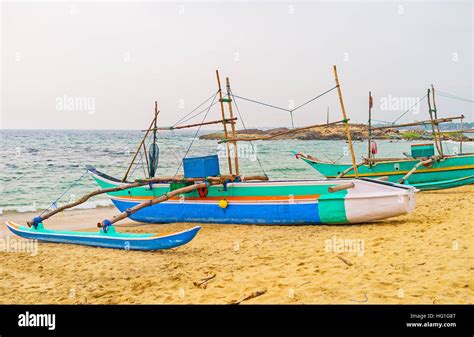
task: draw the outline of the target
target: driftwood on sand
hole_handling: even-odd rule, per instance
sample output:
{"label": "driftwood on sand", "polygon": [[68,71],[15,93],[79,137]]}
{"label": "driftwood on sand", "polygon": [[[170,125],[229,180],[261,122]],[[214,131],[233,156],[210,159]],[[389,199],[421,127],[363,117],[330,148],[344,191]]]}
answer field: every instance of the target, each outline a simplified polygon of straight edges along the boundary
{"label": "driftwood on sand", "polygon": [[237,305],[243,302],[263,295],[268,291],[265,289],[263,290],[258,290],[254,292],[240,300],[234,300],[228,303],[230,304]]}

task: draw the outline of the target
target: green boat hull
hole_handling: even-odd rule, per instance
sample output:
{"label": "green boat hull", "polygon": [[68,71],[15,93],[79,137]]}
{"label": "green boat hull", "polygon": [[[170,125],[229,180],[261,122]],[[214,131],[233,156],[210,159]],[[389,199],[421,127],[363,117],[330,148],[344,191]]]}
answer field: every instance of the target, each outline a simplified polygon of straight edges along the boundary
{"label": "green boat hull", "polygon": [[[421,190],[434,190],[452,188],[466,185],[474,183],[474,154],[463,154],[459,155],[445,157],[435,162],[429,166],[420,166],[404,183],[413,186]],[[418,163],[427,158],[407,158],[407,159],[380,161],[371,165],[365,164],[358,167],[358,172],[360,177],[375,178],[386,176],[390,182],[398,182]],[[304,161],[323,175],[328,178],[334,178],[352,166],[351,164],[334,164],[311,159],[301,155],[297,157]],[[352,171],[343,176],[349,178],[354,176],[354,172]]]}

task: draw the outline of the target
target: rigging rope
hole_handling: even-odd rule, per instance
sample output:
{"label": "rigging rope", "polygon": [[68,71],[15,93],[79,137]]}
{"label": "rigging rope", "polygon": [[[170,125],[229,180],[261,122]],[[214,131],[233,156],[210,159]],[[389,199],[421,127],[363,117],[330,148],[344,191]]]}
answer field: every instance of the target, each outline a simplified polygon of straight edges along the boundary
{"label": "rigging rope", "polygon": [[234,97],[236,97],[240,99],[248,101],[254,103],[270,107],[276,109],[282,110],[287,112],[291,112],[291,110],[289,109],[284,108],[276,106],[266,103],[250,99],[246,98],[233,94],[231,95]]}
{"label": "rigging rope", "polygon": [[[140,155],[140,157],[137,163],[134,163],[134,165],[133,169],[129,175],[131,177],[132,177],[137,167],[141,162],[142,164],[142,168],[143,166],[143,157],[141,153],[141,148],[139,153]],[[146,177],[147,175],[144,169],[144,176]],[[144,146],[146,146],[145,143]]]}
{"label": "rigging rope", "polygon": [[407,110],[391,123],[392,124],[394,124],[410,111],[411,109],[420,103],[423,99],[427,97],[427,94],[426,94],[413,105]]}
{"label": "rigging rope", "polygon": [[[239,109],[236,101],[234,97],[235,97],[231,89],[230,90],[230,94],[232,97],[232,99],[236,108],[237,112],[239,116],[240,121],[241,121],[245,131],[247,131],[247,129],[244,122]],[[256,154],[256,158],[259,165],[264,175],[268,177],[257,155],[252,141],[249,142],[252,148],[252,151]]]}
{"label": "rigging rope", "polygon": [[[176,163],[179,163],[180,159],[177,155],[176,152],[177,151],[168,151],[171,149],[166,145],[166,141],[165,138],[162,137],[158,131],[157,133],[158,137],[163,141],[163,146],[166,152],[166,153],[171,152],[175,158],[176,159]],[[180,150],[180,151],[185,149],[183,148],[182,148],[177,144],[176,144]]]}
{"label": "rigging rope", "polygon": [[[209,107],[207,107],[194,115],[182,121],[180,124],[182,124],[188,121],[193,119],[206,111],[207,111],[208,108],[210,108],[215,105],[219,103],[219,101],[215,101],[217,102],[213,102]],[[176,126],[178,125],[173,125]]]}
{"label": "rigging rope", "polygon": [[[290,113],[291,122],[292,124],[292,128],[294,128],[294,125],[293,112],[321,97],[330,92],[338,87],[337,85],[316,96],[307,101],[300,105],[292,109],[288,109],[280,107],[274,105],[251,99],[239,96],[232,93],[232,96],[244,100],[254,103],[262,105],[276,109],[288,112]],[[235,103],[235,98],[234,101]]]}
{"label": "rigging rope", "polygon": [[197,106],[190,112],[184,116],[173,125],[173,127],[184,122],[183,120],[193,113],[194,112],[203,105],[217,94],[218,93],[215,93],[212,95],[200,104]]}
{"label": "rigging rope", "polygon": [[292,112],[306,105],[319,98],[332,91],[338,87],[338,85],[337,85],[333,87],[332,88],[327,90],[321,94],[311,99],[295,108],[290,111]]}
{"label": "rigging rope", "polygon": [[288,109],[280,107],[274,105],[251,99],[236,95],[232,93],[232,96],[244,100],[254,103],[270,107],[276,109],[282,110],[288,112],[293,112],[302,107],[321,97],[330,92],[338,87],[339,86],[335,86],[318,95],[314,97],[302,104],[292,109]]}
{"label": "rigging rope", "polygon": [[84,173],[77,179],[71,183],[67,189],[57,198],[45,209],[43,210],[39,216],[40,217],[54,205],[57,205],[57,202],[83,178],[88,172],[87,168]]}
{"label": "rigging rope", "polygon": [[[191,142],[183,158],[183,160],[187,157],[187,155],[193,144],[202,126],[202,124],[205,120],[211,108],[214,104],[213,104],[216,98],[219,91],[215,93],[215,94],[211,104],[208,108],[206,113],[203,118],[196,132],[193,137]],[[179,165],[175,173],[174,178],[177,175],[182,165],[183,161],[181,161],[180,161]]]}
{"label": "rigging rope", "polygon": [[474,103],[474,100],[469,99],[458,96],[451,94],[439,91],[435,92],[441,96],[457,100],[472,103]]}

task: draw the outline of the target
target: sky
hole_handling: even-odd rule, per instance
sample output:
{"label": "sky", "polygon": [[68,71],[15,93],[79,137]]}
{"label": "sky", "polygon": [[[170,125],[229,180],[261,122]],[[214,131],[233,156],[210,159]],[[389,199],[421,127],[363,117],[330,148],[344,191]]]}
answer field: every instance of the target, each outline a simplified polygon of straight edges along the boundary
{"label": "sky", "polygon": [[[160,126],[172,125],[217,91],[215,69],[219,70],[223,82],[228,75],[234,94],[290,109],[335,86],[332,65],[337,65],[346,112],[351,122],[366,123],[368,116],[368,91],[374,96],[373,119],[391,122],[415,104],[399,122],[422,120],[428,118],[426,98],[416,105],[432,83],[438,93],[436,101],[440,116],[466,115],[466,121],[474,121],[473,103],[446,98],[446,93],[473,100],[473,2],[368,2],[364,1],[340,2],[158,2],[112,1],[67,3],[22,1],[1,3],[1,80],[0,129],[142,129],[148,126],[153,115],[154,101],[158,101]],[[336,90],[293,112],[295,127],[325,122],[327,110],[332,121],[343,119]],[[235,99],[246,127],[290,127],[290,113]],[[214,105],[206,120],[220,119],[219,105]],[[204,113],[189,121],[201,122]]]}

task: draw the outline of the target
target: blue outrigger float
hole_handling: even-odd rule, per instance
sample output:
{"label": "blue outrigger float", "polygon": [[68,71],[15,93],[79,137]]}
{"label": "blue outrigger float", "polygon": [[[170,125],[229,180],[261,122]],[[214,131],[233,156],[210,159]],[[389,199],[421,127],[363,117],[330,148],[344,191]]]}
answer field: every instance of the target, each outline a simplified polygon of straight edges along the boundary
{"label": "blue outrigger float", "polygon": [[106,248],[112,248],[128,250],[158,250],[174,248],[185,244],[191,241],[195,236],[201,227],[199,226],[180,232],[168,234],[147,234],[119,233],[115,231],[115,228],[111,227],[106,231],[102,228],[97,232],[90,232],[51,230],[45,229],[42,223],[35,227],[22,226],[10,221],[6,221],[6,226],[14,234],[27,239],[35,239],[42,242],[46,242],[72,244]]}

